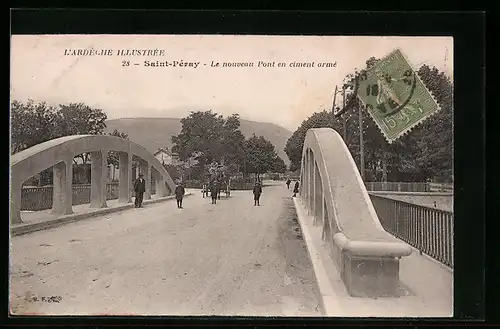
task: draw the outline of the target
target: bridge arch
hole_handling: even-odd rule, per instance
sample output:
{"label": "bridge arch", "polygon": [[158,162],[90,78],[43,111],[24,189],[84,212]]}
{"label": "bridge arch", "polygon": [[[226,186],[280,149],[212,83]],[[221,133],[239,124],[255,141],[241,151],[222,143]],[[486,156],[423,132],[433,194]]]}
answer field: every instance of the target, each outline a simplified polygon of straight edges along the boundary
{"label": "bridge arch", "polygon": [[381,296],[395,294],[399,280],[399,258],[411,255],[411,248],[384,230],[379,220],[358,169],[342,137],[332,128],[317,128],[308,130],[304,143],[302,155],[300,201],[314,219],[314,225],[321,227],[322,239],[328,244],[331,256],[350,294],[354,296],[363,296],[372,295]]}
{"label": "bridge arch", "polygon": [[46,169],[53,166],[53,201],[52,212],[61,215],[73,213],[72,206],[72,172],[73,159],[76,155],[84,153],[91,153],[91,199],[90,208],[102,208],[106,207],[107,156],[109,151],[119,152],[119,203],[131,203],[132,160],[134,156],[139,158],[141,170],[145,174],[146,186],[145,198],[149,198],[151,194],[151,174],[155,175],[156,187],[156,192],[159,197],[167,196],[174,191],[175,185],[172,179],[164,167],[153,155],[140,145],[125,139],[114,136],[104,135],[73,135],[50,140],[17,153],[11,156],[11,193],[10,197],[11,203],[11,223],[22,223],[20,212],[21,206],[21,190],[23,182]]}

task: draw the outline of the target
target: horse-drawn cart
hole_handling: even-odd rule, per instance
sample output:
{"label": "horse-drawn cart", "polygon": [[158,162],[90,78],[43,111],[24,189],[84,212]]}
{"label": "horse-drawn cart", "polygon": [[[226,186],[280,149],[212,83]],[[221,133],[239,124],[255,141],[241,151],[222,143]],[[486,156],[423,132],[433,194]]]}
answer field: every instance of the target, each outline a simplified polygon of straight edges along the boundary
{"label": "horse-drawn cart", "polygon": [[206,179],[206,183],[203,184],[202,189],[202,193],[203,197],[210,195],[211,188],[215,183],[218,189],[218,194],[217,196],[219,200],[221,193],[225,193],[226,198],[230,197],[231,192],[230,191],[230,179],[228,175],[226,166],[222,165],[218,165],[217,163],[213,163],[209,168],[209,172],[205,175]]}

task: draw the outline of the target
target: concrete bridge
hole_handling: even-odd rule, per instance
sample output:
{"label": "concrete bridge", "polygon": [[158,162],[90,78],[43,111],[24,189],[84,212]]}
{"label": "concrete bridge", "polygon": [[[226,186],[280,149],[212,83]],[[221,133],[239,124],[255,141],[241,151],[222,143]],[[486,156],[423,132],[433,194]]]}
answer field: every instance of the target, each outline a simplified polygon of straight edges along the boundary
{"label": "concrete bridge", "polygon": [[132,161],[133,157],[138,158],[146,183],[145,199],[151,199],[151,176],[155,177],[157,195],[162,197],[171,194],[175,187],[174,183],[168,173],[159,161],[143,147],[128,140],[113,136],[103,135],[76,135],[51,140],[37,145],[15,154],[11,158],[11,192],[10,196],[11,204],[11,223],[22,223],[21,214],[21,188],[23,182],[46,169],[53,167],[53,198],[52,213],[62,215],[73,214],[72,190],[73,160],[75,156],[84,153],[91,153],[92,164],[91,171],[91,208],[106,208],[107,156],[109,151],[119,152],[119,203],[131,203]]}
{"label": "concrete bridge", "polygon": [[[103,136],[72,136],[43,143],[13,156],[11,163],[12,180],[10,298],[11,313],[20,314],[81,315],[187,315],[348,316],[419,317],[452,316],[453,266],[452,214],[445,211],[369,194],[351,156],[341,137],[332,129],[310,129],[307,134],[303,150],[300,194],[296,199],[282,182],[265,182],[260,208],[253,206],[251,191],[237,191],[214,206],[196,190],[189,190],[182,210],[177,208],[169,195],[174,183],[156,159],[139,145],[115,137]],[[21,214],[19,206],[21,182],[54,165],[54,204],[51,210]],[[83,152],[92,152],[92,195],[90,205],[71,205],[71,169],[72,157]],[[131,156],[140,156],[144,172],[154,172],[157,193],[146,200],[144,209],[130,209]],[[120,151],[120,198],[115,201],[105,201],[103,164],[108,150]]]}

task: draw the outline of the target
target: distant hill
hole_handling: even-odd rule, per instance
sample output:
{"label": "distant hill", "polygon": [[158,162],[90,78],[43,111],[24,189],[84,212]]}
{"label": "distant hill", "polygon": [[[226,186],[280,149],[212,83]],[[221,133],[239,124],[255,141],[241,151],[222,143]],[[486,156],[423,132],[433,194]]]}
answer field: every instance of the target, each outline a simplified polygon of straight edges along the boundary
{"label": "distant hill", "polygon": [[[171,136],[179,134],[181,129],[181,123],[179,118],[123,118],[121,119],[114,119],[106,121],[106,132],[111,132],[115,129],[128,134],[130,140],[143,146],[152,153],[161,147],[172,147]],[[274,145],[279,155],[285,162],[288,166],[289,162],[287,155],[283,150],[288,139],[293,133],[284,128],[275,124],[269,123],[257,122],[240,119],[241,124],[240,129],[245,136],[249,137],[254,133],[258,136],[263,136]]]}

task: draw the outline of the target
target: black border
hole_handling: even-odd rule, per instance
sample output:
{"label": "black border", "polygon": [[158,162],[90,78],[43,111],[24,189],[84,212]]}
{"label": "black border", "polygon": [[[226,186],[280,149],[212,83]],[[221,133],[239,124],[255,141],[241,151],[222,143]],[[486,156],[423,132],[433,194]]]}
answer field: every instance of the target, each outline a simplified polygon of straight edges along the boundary
{"label": "black border", "polygon": [[[455,318],[461,321],[477,321],[485,318],[484,229],[485,172],[484,129],[485,103],[484,95],[485,37],[485,13],[479,12],[345,12],[263,11],[199,11],[179,10],[169,11],[147,10],[51,10],[30,9],[11,11],[11,34],[236,34],[327,35],[377,35],[454,36],[454,91],[455,197],[455,269],[454,273],[455,289]],[[109,325],[113,324],[148,325],[172,324],[209,326],[219,324],[223,319],[226,324],[242,326],[256,325],[269,326],[298,324],[345,325],[364,324],[383,325],[398,324],[404,326],[420,324],[443,324],[453,322],[449,319],[417,320],[372,319],[328,320],[312,318],[247,318],[251,321],[243,321],[239,318],[210,317],[204,318],[172,318],[166,317],[110,318],[84,317],[62,318],[7,318],[3,312],[0,323],[14,325],[60,325],[64,324]],[[3,240],[4,255],[8,255],[8,239]],[[8,283],[8,259],[5,258],[6,269],[3,273]],[[8,311],[8,286],[4,300],[6,306],[3,311]]]}

